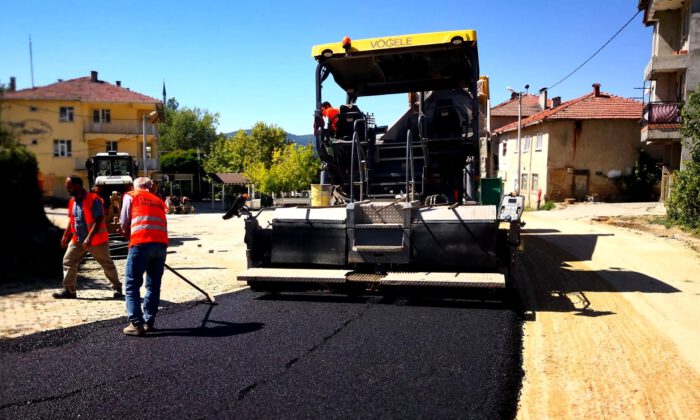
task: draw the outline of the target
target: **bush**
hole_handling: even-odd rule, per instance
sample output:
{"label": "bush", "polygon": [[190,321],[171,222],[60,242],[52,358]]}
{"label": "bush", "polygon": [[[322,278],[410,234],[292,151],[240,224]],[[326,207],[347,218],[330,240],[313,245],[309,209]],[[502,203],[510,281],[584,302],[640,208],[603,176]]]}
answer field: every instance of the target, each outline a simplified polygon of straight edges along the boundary
{"label": "bush", "polygon": [[3,271],[0,281],[14,277],[19,278],[34,276],[59,277],[61,273],[61,257],[63,253],[60,247],[61,230],[52,225],[45,215],[42,198],[42,192],[38,185],[37,176],[38,170],[36,157],[17,143],[11,134],[2,130],[0,142],[0,187],[5,197],[11,197],[11,205],[7,201],[0,208],[0,219],[7,221],[4,232],[8,238],[12,238],[12,251],[0,253],[0,265]]}
{"label": "bush", "polygon": [[670,195],[666,203],[667,215],[669,220],[684,226],[691,228],[696,228],[700,227],[700,163],[696,162],[690,161],[683,170],[676,172],[673,179],[673,183]]}
{"label": "bush", "polygon": [[545,210],[548,211],[553,209],[556,208],[556,205],[554,201],[546,201],[544,205],[541,208],[541,210]]}

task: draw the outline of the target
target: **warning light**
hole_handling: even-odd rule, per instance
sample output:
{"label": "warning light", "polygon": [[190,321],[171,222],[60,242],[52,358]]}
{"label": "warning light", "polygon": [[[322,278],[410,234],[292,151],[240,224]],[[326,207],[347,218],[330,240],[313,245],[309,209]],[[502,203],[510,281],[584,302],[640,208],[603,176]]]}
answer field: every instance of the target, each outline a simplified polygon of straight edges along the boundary
{"label": "warning light", "polygon": [[351,49],[351,39],[347,36],[345,36],[342,40],[342,47],[346,50],[348,50],[350,47]]}

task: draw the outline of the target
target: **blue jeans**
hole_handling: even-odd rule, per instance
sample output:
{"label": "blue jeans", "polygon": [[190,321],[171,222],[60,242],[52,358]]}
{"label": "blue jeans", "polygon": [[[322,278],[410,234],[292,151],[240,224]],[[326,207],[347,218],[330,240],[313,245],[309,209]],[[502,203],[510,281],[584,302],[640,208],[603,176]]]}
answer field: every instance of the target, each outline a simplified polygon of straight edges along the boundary
{"label": "blue jeans", "polygon": [[[134,246],[129,249],[126,265],[126,275],[125,288],[126,306],[128,321],[137,324],[147,323],[152,326],[159,307],[161,281],[164,270],[167,246],[161,243],[148,243]],[[143,283],[143,276],[146,272],[146,290],[143,307],[143,313],[141,308],[140,289]]]}

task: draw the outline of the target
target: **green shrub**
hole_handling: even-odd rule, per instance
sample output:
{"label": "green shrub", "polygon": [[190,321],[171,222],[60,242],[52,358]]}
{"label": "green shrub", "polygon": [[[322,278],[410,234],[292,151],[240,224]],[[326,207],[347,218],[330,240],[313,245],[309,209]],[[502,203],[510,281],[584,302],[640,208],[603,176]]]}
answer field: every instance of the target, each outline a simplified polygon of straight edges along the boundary
{"label": "green shrub", "polygon": [[673,183],[670,195],[666,203],[667,215],[669,220],[692,229],[700,227],[700,163],[696,162],[690,161],[683,170],[677,172],[674,176]]}
{"label": "green shrub", "polygon": [[544,205],[541,208],[541,210],[545,210],[548,211],[553,209],[556,208],[556,205],[554,201],[546,201]]}

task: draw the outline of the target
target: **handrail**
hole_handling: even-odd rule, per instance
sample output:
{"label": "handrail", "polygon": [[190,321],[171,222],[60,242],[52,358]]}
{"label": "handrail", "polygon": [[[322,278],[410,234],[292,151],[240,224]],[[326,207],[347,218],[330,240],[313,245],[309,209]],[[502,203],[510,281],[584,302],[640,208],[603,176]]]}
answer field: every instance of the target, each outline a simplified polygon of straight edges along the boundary
{"label": "handrail", "polygon": [[[358,156],[358,169],[360,177],[360,202],[363,198],[363,182],[364,184],[362,169],[362,163],[359,149],[361,146],[359,143],[359,136],[357,128],[358,122],[366,123],[365,119],[356,119],[353,124],[353,134],[351,146],[351,153],[350,176],[350,201],[354,203],[354,168],[355,152]],[[366,124],[365,125],[365,132],[366,130]]]}
{"label": "handrail", "polygon": [[[406,202],[410,201],[409,200],[409,184],[411,188],[411,202],[414,198],[415,176],[414,162],[413,149],[412,132],[410,127],[407,132],[406,149],[406,171],[405,176],[406,198]],[[409,182],[409,163],[410,165],[410,185]]]}

